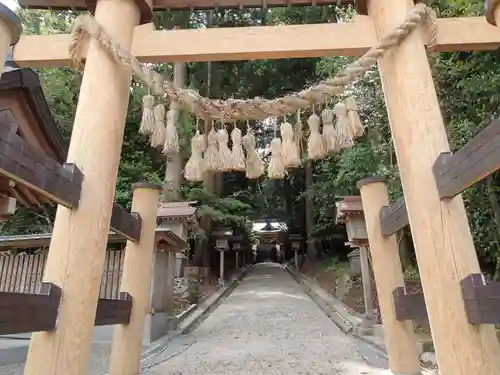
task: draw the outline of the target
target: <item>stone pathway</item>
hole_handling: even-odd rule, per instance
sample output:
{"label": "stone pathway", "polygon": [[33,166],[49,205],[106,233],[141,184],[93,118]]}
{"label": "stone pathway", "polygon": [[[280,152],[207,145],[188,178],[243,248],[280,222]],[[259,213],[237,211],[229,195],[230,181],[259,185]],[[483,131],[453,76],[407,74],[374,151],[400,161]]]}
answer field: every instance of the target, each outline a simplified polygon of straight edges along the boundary
{"label": "stone pathway", "polygon": [[194,331],[171,342],[165,351],[143,362],[141,374],[152,375],[250,375],[375,375],[390,374],[385,359],[364,343],[342,333],[305,293],[301,288],[279,264],[260,264],[252,268],[234,292]]}

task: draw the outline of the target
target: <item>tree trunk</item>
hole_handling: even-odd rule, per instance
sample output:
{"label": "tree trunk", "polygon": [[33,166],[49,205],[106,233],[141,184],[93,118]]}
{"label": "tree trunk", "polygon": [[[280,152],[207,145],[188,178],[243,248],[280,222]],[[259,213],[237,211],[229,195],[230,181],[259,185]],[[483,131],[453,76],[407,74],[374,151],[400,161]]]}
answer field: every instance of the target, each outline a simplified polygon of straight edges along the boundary
{"label": "tree trunk", "polygon": [[[167,202],[172,202],[181,200],[180,188],[181,182],[181,155],[177,152],[172,154],[167,155],[166,168],[163,188],[162,201]],[[180,88],[185,86],[186,67],[184,62],[178,62],[174,64],[174,84]],[[173,102],[170,107],[177,112],[178,118],[180,114],[180,110],[177,103]]]}
{"label": "tree trunk", "polygon": [[[317,250],[315,242],[313,242],[312,230],[314,223],[314,206],[312,196],[311,198],[308,194],[305,199],[306,222],[307,244],[307,254],[309,261],[314,262],[317,260]],[[311,160],[308,160],[305,169],[305,186],[306,190],[312,186],[313,172],[313,165]]]}
{"label": "tree trunk", "polygon": [[[204,238],[199,240],[196,242],[193,257],[193,265],[200,267],[210,267],[209,246],[209,242],[208,240],[211,233],[211,218],[207,216],[204,216],[200,218],[199,228],[204,231]],[[215,187],[215,180],[214,173],[206,172],[203,178],[203,185],[205,190],[210,193],[214,193]],[[212,64],[209,60],[206,65],[207,69],[207,77],[204,95],[209,98],[211,94],[212,74]],[[206,138],[213,125],[211,121],[204,121],[204,135]],[[212,27],[213,21],[213,11],[207,11],[207,28]]]}

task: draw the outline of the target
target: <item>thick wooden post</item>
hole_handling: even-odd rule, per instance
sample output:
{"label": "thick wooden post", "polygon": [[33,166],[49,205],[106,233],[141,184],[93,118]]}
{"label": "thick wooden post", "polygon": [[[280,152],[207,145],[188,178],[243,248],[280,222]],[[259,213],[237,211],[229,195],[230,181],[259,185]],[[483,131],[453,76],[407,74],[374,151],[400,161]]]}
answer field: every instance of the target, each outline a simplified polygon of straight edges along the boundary
{"label": "thick wooden post", "polygon": [[131,211],[140,214],[142,221],[141,237],[140,242],[136,243],[128,241],[126,249],[120,291],[129,293],[133,299],[130,321],[128,325],[119,325],[115,327],[109,370],[109,375],[138,374],[141,352],[145,318],[148,312],[150,299],[149,291],[151,279],[153,255],[155,248],[156,214],[161,186],[144,183],[133,184],[133,198]]}
{"label": "thick wooden post", "polygon": [[[53,283],[62,288],[62,299],[57,329],[53,332],[33,333],[24,373],[30,375],[85,375],[87,372],[94,321],[102,274],[121,149],[128,102],[131,74],[131,70],[115,62],[96,41],[91,41],[86,60],[68,155],[68,162],[75,163],[84,174],[81,197],[78,210],[72,210],[58,206],[51,243],[43,280]],[[130,48],[134,30],[139,21],[139,11],[135,2],[131,0],[99,0],[96,5],[95,18],[113,39],[126,49]]]}
{"label": "thick wooden post", "polygon": [[361,193],[363,208],[367,230],[378,299],[384,328],[384,336],[391,370],[394,374],[411,375],[420,374],[420,365],[415,333],[411,321],[400,322],[396,320],[395,306],[393,299],[393,290],[399,287],[404,287],[404,281],[398,248],[396,236],[383,237],[381,233],[379,214],[381,208],[389,204],[388,193],[384,178],[374,178],[365,179],[358,182]]}
{"label": "thick wooden post", "polygon": [[22,25],[20,20],[15,13],[6,6],[0,2],[0,78],[4,70],[5,61],[7,57],[9,50],[10,46],[15,44],[19,41],[22,30]]}
{"label": "thick wooden post", "polygon": [[[492,325],[473,326],[468,324],[459,281],[471,274],[480,272],[479,266],[461,195],[449,200],[440,200],[432,168],[440,153],[449,151],[449,146],[421,33],[414,32],[379,61],[381,76],[409,219],[413,235],[422,283],[441,375],[487,375],[500,374],[500,348]],[[368,6],[369,14],[372,18],[379,38],[384,36],[402,23],[413,5],[413,0],[370,0]]]}

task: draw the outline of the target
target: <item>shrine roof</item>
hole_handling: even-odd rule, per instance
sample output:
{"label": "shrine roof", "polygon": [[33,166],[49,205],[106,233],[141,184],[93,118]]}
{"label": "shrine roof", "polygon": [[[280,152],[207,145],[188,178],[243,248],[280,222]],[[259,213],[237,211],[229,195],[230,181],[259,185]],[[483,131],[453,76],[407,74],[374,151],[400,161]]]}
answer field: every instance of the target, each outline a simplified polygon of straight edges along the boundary
{"label": "shrine roof", "polygon": [[189,221],[195,219],[196,207],[191,206],[197,202],[161,202],[158,207],[157,216],[158,220],[184,220]]}

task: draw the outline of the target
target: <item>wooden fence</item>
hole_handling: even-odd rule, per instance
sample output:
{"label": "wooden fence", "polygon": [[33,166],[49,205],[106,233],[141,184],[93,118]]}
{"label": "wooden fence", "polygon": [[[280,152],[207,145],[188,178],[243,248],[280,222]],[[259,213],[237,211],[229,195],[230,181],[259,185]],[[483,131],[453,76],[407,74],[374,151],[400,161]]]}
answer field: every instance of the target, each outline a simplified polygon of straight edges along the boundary
{"label": "wooden fence", "polygon": [[[35,293],[39,292],[41,287],[44,267],[47,257],[47,253],[38,253],[36,254],[0,255],[0,292]],[[122,272],[123,268],[124,250],[107,250],[104,268],[101,283],[100,298],[114,299],[118,299]]]}

